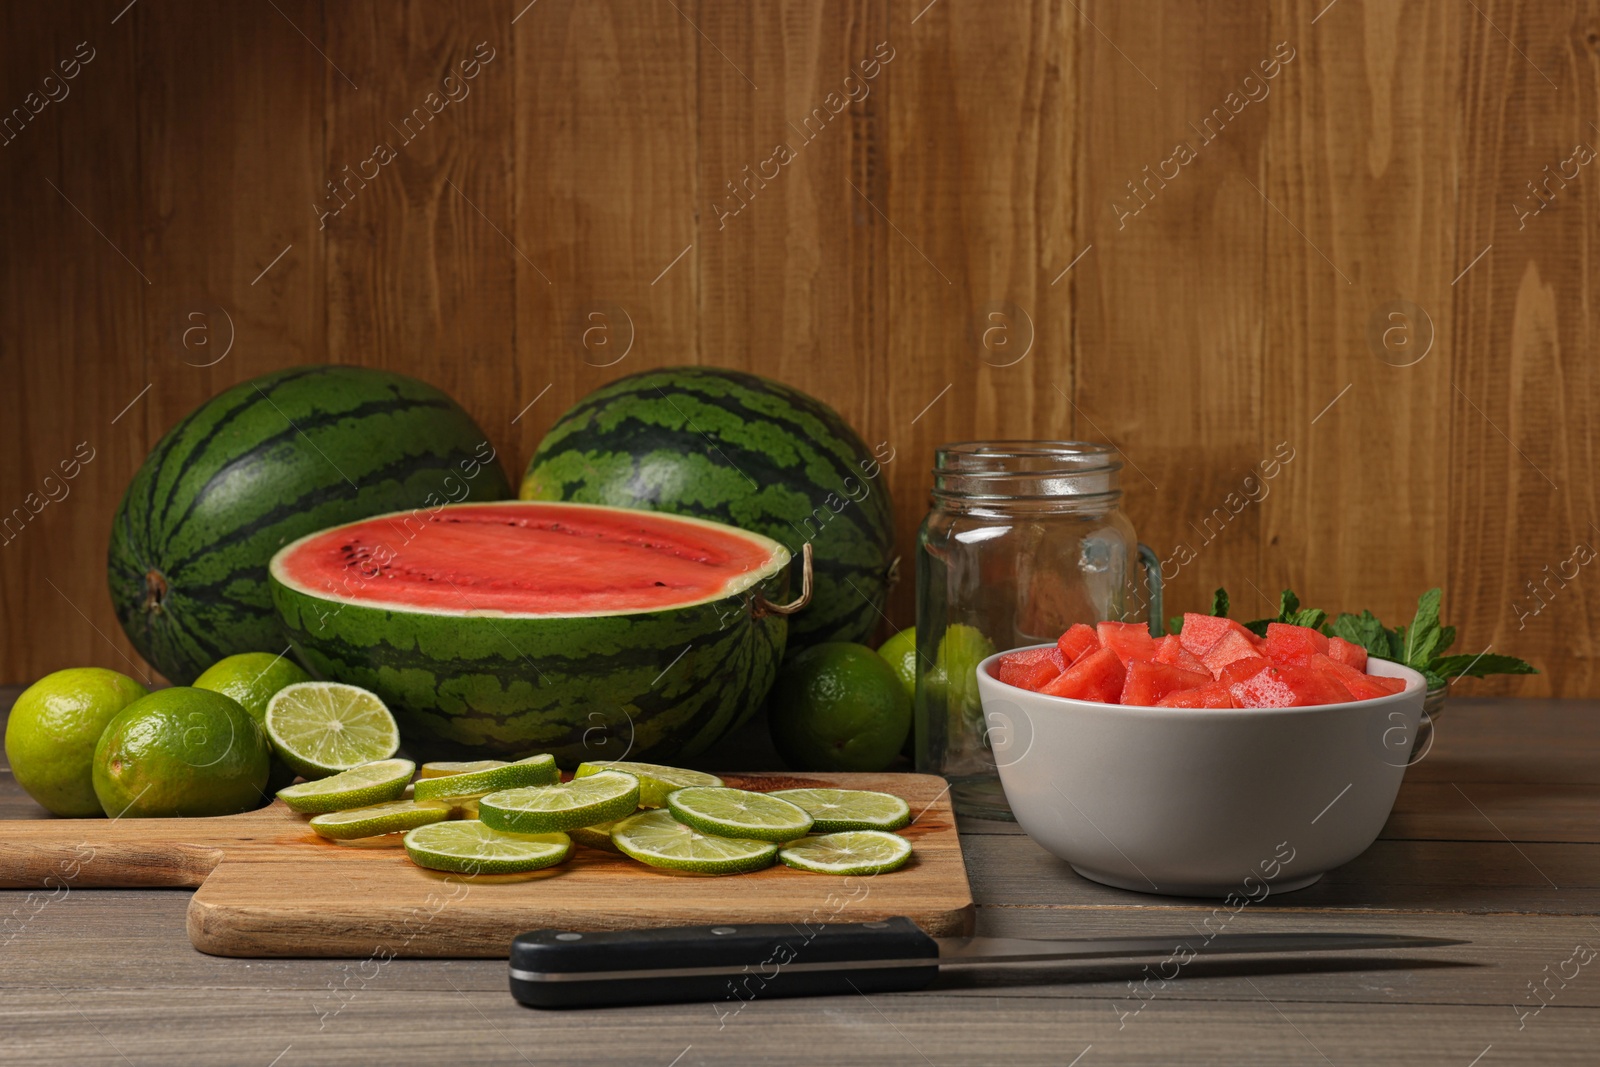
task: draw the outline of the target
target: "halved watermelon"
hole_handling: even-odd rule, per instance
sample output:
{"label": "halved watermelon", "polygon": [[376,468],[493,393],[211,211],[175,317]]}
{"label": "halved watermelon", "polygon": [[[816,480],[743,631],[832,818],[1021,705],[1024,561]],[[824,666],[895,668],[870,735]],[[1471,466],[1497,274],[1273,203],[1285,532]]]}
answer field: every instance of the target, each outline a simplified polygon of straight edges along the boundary
{"label": "halved watermelon", "polygon": [[1066,664],[1070,665],[1087,653],[1100,647],[1100,640],[1095,628],[1082,623],[1071,625],[1058,639],[1057,646],[1063,656]]}
{"label": "halved watermelon", "polygon": [[1117,703],[1127,673],[1121,661],[1112,650],[1103,648],[1088,654],[1070,666],[1039,691],[1051,695],[1098,702]]}
{"label": "halved watermelon", "polygon": [[1127,665],[1125,682],[1121,691],[1120,702],[1125,705],[1153,706],[1166,696],[1179,690],[1192,689],[1212,684],[1213,680],[1208,672],[1187,670],[1183,668],[1150,660],[1134,660]]}
{"label": "halved watermelon", "polygon": [[305,664],[322,676],[372,689],[395,711],[408,753],[420,760],[554,753],[559,761],[690,756],[754,715],[772,683],[785,646],[786,617],[767,608],[785,598],[789,552],[774,540],[707,520],[595,505],[505,501],[418,509],[339,526],[299,539],[277,553],[270,566],[273,601]]}

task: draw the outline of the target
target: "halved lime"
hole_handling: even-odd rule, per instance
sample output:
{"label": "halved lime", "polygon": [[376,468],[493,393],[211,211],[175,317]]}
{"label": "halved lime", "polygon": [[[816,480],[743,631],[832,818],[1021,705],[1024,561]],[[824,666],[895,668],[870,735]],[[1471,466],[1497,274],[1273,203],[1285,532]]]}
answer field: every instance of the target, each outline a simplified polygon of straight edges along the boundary
{"label": "halved lime", "polygon": [[308,779],[320,778],[366,763],[390,758],[397,752],[401,737],[392,715],[377,695],[359,687],[334,682],[313,681],[287,685],[270,699],[265,716],[265,727],[274,750],[290,767]]}
{"label": "halved lime", "polygon": [[559,784],[522,787],[492,793],[479,799],[480,819],[489,827],[509,833],[545,834],[617,819],[633,811],[638,804],[639,782],[632,775],[609,771]]}
{"label": "halved lime", "polygon": [[426,779],[486,770],[506,766],[508,761],[490,759],[473,761],[435,761],[422,764],[419,770],[419,779]]}
{"label": "halved lime", "polygon": [[703,833],[732,838],[785,842],[804,836],[812,827],[813,819],[805,810],[790,802],[771,795],[726,787],[692,787],[675,791],[668,796],[668,808],[677,820]]}
{"label": "halved lime", "polygon": [[779,860],[789,867],[816,873],[844,875],[873,875],[893,871],[904,865],[913,852],[910,842],[895,834],[874,830],[855,830],[808,837],[787,846],[778,853]]}
{"label": "halved lime", "polygon": [[824,788],[802,788],[775,791],[766,795],[784,799],[804,809],[815,820],[811,831],[817,835],[852,830],[873,830],[894,831],[911,823],[910,807],[902,798],[881,792]]}
{"label": "halved lime", "polygon": [[612,828],[611,840],[619,851],[642,863],[659,868],[715,875],[734,874],[762,869],[771,866],[779,848],[772,842],[707,835],[679,822],[666,810],[651,810],[636,814],[620,821]]}
{"label": "halved lime", "polygon": [[565,832],[577,843],[589,847],[615,853],[620,853],[610,834],[619,820],[594,824],[586,827],[575,827]]}
{"label": "halved lime", "polygon": [[398,800],[317,815],[309,820],[309,827],[320,836],[336,840],[358,839],[401,832],[450,818],[452,809],[447,803],[427,802],[419,804],[409,800]]}
{"label": "halved lime", "polygon": [[385,759],[360,766],[331,776],[288,786],[278,791],[276,795],[295,811],[305,813],[322,813],[345,810],[395,800],[402,796],[416,766],[411,761],[402,759]]}
{"label": "halved lime", "polygon": [[657,808],[665,806],[667,795],[679,788],[694,787],[714,787],[723,785],[723,781],[715,775],[703,772],[649,763],[616,761],[612,762],[583,762],[575,770],[575,777],[584,777],[609,770],[631,774],[640,780],[640,808]]}
{"label": "halved lime", "polygon": [[533,871],[562,862],[571,853],[571,839],[564,833],[520,835],[496,831],[475,820],[436,822],[412,830],[404,836],[404,846],[413,863],[429,869],[468,874],[501,874]]}
{"label": "halved lime", "polygon": [[560,782],[560,773],[551,754],[541,754],[517,762],[471,771],[419,780],[414,786],[414,795],[417,800],[476,796],[523,786],[548,785]]}

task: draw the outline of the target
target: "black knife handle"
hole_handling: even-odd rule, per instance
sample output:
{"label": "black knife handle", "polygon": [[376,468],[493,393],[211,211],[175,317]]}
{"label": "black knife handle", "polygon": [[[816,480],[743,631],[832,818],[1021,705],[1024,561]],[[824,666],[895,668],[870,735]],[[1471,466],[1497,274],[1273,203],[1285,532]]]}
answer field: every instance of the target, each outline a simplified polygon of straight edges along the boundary
{"label": "black knife handle", "polygon": [[[764,998],[899,991],[925,988],[938,973],[938,944],[906,917],[846,924],[727,924],[594,932],[547,929],[521,934],[513,942],[510,961],[512,994],[520,1003],[544,1009],[700,1001],[747,1002]],[[889,960],[917,961],[904,966],[852,969],[827,965]]]}

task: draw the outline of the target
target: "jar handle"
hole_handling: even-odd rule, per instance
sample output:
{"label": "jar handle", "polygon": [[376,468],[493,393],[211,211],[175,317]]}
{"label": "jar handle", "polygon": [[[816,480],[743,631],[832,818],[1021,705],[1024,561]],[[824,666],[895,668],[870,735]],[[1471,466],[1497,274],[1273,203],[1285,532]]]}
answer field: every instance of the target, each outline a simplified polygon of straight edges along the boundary
{"label": "jar handle", "polygon": [[1163,591],[1160,562],[1155,552],[1148,546],[1141,542],[1137,544],[1138,558],[1144,568],[1148,593],[1147,617],[1149,630],[1153,637],[1160,637],[1164,635],[1163,603]]}

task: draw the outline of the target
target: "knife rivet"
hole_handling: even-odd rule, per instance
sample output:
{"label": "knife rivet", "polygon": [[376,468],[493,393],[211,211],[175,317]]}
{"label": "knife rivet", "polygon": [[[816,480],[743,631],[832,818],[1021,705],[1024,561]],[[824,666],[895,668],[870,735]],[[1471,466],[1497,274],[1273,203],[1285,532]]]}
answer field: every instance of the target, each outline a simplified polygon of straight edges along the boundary
{"label": "knife rivet", "polygon": [[567,932],[556,934],[555,939],[559,941],[574,941],[582,939],[582,933]]}
{"label": "knife rivet", "polygon": [[727,926],[712,927],[710,933],[717,935],[724,935],[731,934],[736,932],[736,928]]}
{"label": "knife rivet", "polygon": [[881,929],[888,928],[889,924],[886,922],[877,921],[879,922],[871,922],[864,924],[865,928],[870,929]]}

